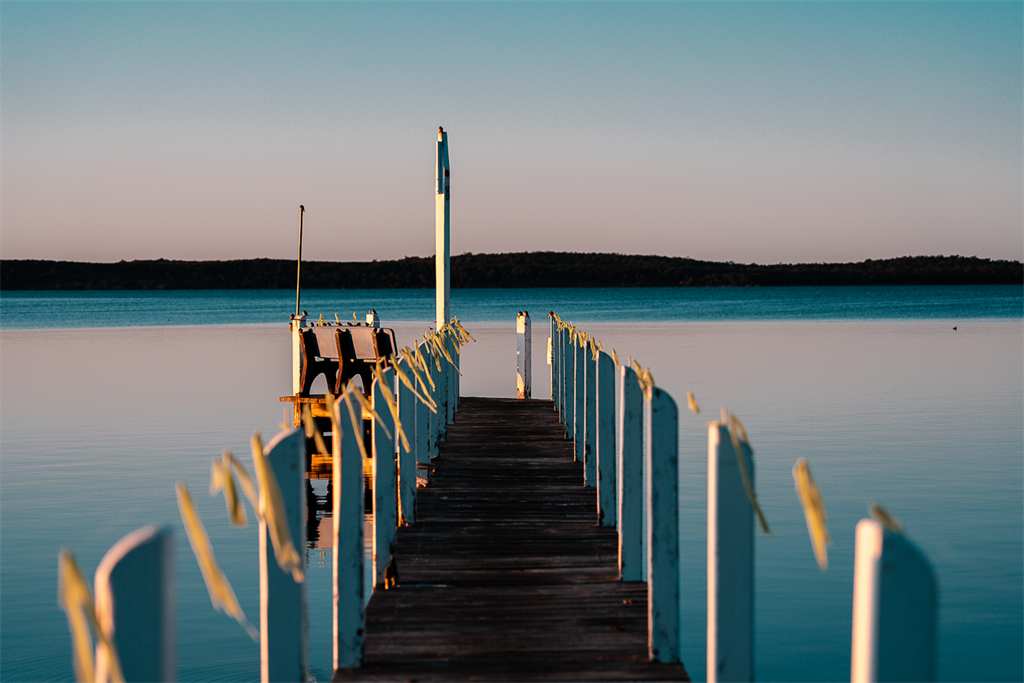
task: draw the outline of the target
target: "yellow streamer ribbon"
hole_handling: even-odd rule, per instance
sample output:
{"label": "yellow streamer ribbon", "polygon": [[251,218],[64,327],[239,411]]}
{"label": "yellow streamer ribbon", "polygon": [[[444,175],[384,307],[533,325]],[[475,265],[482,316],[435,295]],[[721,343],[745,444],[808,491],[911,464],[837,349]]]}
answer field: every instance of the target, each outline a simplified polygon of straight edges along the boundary
{"label": "yellow streamer ribbon", "polygon": [[63,549],[59,555],[58,588],[58,602],[67,614],[72,639],[73,655],[73,662],[77,680],[84,683],[96,680],[96,673],[93,644],[90,627],[95,634],[101,648],[105,651],[106,658],[109,663],[110,680],[114,683],[123,683],[124,679],[115,645],[99,623],[91,594],[72,553]]}
{"label": "yellow streamer ribbon", "polygon": [[380,360],[379,359],[373,371],[375,377],[382,396],[392,416],[396,431],[406,452],[410,452],[411,448],[402,426],[399,414],[397,401],[384,375]]}
{"label": "yellow streamer ribbon", "polygon": [[827,528],[827,514],[819,488],[813,478],[806,460],[800,457],[796,462],[792,470],[796,491],[803,507],[806,522],[815,557],[822,571],[826,570],[828,565],[827,546],[832,543]]}
{"label": "yellow streamer ribbon", "polygon": [[184,482],[178,482],[176,487],[178,506],[189,541],[197,560],[214,608],[236,619],[246,630],[254,641],[259,642],[259,633],[247,620],[228,581],[217,564],[207,535]]}
{"label": "yellow streamer ribbon", "polygon": [[878,503],[874,502],[869,507],[870,515],[891,531],[898,533],[902,533],[903,528],[903,524]]}
{"label": "yellow streamer ribbon", "polygon": [[290,534],[282,496],[277,481],[263,448],[259,431],[255,431],[251,441],[253,461],[259,487],[259,501],[258,512],[265,523],[272,542],[277,562],[282,571],[289,572],[297,583],[302,583],[304,579],[303,562],[295,547]]}
{"label": "yellow streamer ribbon", "polygon": [[753,452],[743,425],[734,415],[729,414],[729,431],[731,440],[739,465],[741,476],[745,490],[753,507],[763,532],[771,536],[773,535],[770,530],[753,488],[746,464],[746,459],[743,455],[743,448],[745,447],[751,458],[753,457]]}

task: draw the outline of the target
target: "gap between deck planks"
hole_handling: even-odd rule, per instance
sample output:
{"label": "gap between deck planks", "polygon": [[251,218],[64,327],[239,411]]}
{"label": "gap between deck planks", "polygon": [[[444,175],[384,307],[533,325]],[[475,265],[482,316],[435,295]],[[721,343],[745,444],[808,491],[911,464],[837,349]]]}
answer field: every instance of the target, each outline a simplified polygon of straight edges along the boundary
{"label": "gap between deck planks", "polygon": [[464,398],[433,465],[429,486],[417,490],[417,524],[397,531],[398,588],[375,592],[368,603],[363,667],[336,670],[333,681],[580,681],[689,680],[683,666],[648,662],[646,583],[618,581],[616,530],[597,526],[596,490],[583,487],[583,470],[549,400]]}

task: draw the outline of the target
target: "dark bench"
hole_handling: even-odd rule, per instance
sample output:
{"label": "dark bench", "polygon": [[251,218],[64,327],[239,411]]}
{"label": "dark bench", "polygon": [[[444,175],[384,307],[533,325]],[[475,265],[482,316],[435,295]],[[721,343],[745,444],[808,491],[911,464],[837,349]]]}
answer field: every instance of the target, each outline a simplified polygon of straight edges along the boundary
{"label": "dark bench", "polygon": [[301,329],[302,363],[300,379],[301,390],[297,396],[308,397],[310,389],[316,377],[323,374],[332,393],[337,396],[348,382],[358,375],[362,380],[364,392],[369,393],[373,376],[373,369],[379,359],[384,367],[388,367],[397,349],[394,332],[390,329],[359,326],[333,326],[317,326]]}

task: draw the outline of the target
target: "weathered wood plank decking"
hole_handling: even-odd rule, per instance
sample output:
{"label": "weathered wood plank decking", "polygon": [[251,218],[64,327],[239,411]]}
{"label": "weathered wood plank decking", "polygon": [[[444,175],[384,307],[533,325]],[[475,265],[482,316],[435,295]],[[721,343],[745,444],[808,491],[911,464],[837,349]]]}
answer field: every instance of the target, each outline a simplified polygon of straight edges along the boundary
{"label": "weathered wood plank decking", "polygon": [[551,401],[464,398],[437,457],[428,487],[418,490],[416,525],[398,529],[396,556],[399,578],[397,589],[376,591],[369,602],[363,667],[336,671],[334,681],[689,680],[683,666],[648,662],[646,584],[618,580],[616,532],[596,525],[596,490],[584,487],[582,463],[574,462],[572,441],[566,440]]}

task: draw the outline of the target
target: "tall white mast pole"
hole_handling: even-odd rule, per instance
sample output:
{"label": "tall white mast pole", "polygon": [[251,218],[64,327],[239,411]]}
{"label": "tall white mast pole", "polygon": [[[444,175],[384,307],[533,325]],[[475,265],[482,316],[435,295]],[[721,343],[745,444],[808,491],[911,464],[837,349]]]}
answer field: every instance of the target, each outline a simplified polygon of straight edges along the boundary
{"label": "tall white mast pole", "polygon": [[437,146],[436,185],[436,247],[435,258],[436,280],[436,330],[450,321],[450,172],[447,139],[447,134],[439,126]]}

